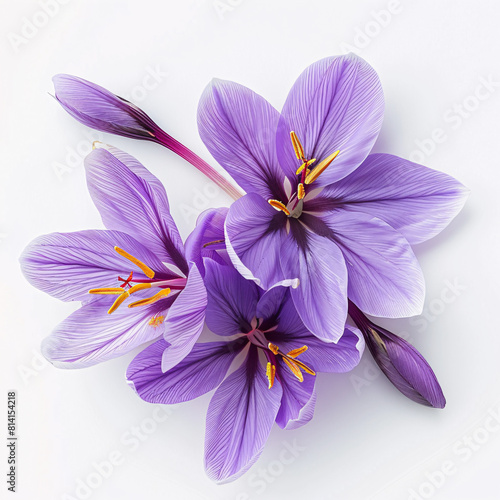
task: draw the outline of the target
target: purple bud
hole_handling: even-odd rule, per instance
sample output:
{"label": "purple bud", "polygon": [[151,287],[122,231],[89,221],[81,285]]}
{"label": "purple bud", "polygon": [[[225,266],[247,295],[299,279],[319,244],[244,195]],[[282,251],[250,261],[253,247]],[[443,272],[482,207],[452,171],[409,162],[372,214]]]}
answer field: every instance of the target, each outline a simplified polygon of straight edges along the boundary
{"label": "purple bud", "polygon": [[366,344],[379,367],[396,388],[406,396],[417,403],[437,408],[444,408],[446,403],[442,390],[432,369],[423,357],[413,346],[403,339],[370,321],[353,303],[349,301],[349,314],[363,334]]}
{"label": "purple bud", "polygon": [[151,140],[155,141],[156,134],[159,129],[146,113],[130,102],[89,81],[68,74],[60,74],[53,77],[53,81],[55,88],[55,97],[67,112],[83,124],[91,128],[131,138]]}

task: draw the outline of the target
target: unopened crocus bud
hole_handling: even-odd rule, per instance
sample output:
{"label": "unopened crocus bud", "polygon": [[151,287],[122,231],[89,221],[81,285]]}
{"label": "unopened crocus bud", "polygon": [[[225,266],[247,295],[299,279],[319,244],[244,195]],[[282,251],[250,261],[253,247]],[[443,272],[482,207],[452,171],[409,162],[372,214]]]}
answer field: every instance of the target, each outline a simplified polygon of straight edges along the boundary
{"label": "unopened crocus bud", "polygon": [[91,82],[75,76],[64,74],[60,74],[53,77],[56,98],[66,111],[76,119],[90,128],[119,135],[138,139],[155,140],[156,134],[159,128],[146,113],[132,103]]}
{"label": "unopened crocus bud", "polygon": [[169,149],[193,165],[235,199],[242,196],[241,192],[218,172],[202,159],[181,143],[161,129],[147,114],[134,104],[91,82],[75,76],[64,74],[60,74],[53,77],[53,81],[55,88],[55,97],[65,110],[76,119],[88,127],[105,132],[132,138],[153,141]]}
{"label": "unopened crocus bud", "polygon": [[438,381],[432,369],[420,353],[407,341],[370,321],[353,303],[349,301],[349,314],[363,334],[366,344],[379,367],[396,388],[406,396],[417,403],[437,408],[444,408],[446,401]]}

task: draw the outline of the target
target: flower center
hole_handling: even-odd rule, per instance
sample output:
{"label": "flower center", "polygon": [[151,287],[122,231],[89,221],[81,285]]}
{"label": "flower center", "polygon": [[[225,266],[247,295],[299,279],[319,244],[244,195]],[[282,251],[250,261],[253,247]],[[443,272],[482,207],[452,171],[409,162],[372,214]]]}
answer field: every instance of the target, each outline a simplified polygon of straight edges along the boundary
{"label": "flower center", "polygon": [[[118,281],[123,283],[118,287],[97,288],[89,290],[89,294],[112,295],[118,295],[118,296],[108,311],[108,314],[113,313],[125,300],[138,291],[153,288],[161,288],[158,292],[151,297],[138,300],[129,304],[128,307],[131,308],[153,304],[154,303],[170,294],[172,288],[180,290],[184,288],[186,283],[186,278],[176,278],[167,280],[155,279],[155,272],[141,261],[124,250],[115,246],[114,249],[118,254],[128,260],[135,265],[146,275],[147,279],[133,279],[134,270],[129,275],[126,279],[118,276]],[[163,316],[153,316],[149,324],[155,327],[159,326],[163,321]],[[130,289],[125,289],[127,285]]]}
{"label": "flower center", "polygon": [[284,213],[288,217],[299,218],[302,213],[303,207],[303,201],[306,195],[306,187],[314,182],[319,176],[333,161],[339,155],[339,149],[330,155],[313,168],[308,168],[316,162],[315,158],[309,159],[305,156],[303,147],[295,132],[291,130],[290,135],[292,144],[297,158],[301,163],[295,174],[300,177],[297,187],[297,191],[290,197],[287,204],[275,199],[269,199],[268,202],[273,208]]}
{"label": "flower center", "polygon": [[308,349],[307,345],[292,350],[287,353],[280,351],[278,346],[266,340],[265,333],[274,329],[263,331],[259,330],[259,321],[255,319],[252,323],[253,330],[246,334],[249,341],[256,346],[263,350],[268,360],[266,368],[266,373],[269,383],[269,390],[273,387],[275,379],[276,369],[278,359],[282,360],[290,370],[295,377],[301,382],[304,380],[302,370],[311,375],[317,375],[314,371],[296,358]]}

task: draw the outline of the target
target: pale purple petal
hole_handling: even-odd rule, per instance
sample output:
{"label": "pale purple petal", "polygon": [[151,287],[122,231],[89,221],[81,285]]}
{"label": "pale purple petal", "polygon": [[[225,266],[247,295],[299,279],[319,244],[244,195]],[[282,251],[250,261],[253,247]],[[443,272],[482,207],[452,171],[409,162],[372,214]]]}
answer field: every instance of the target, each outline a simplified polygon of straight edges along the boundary
{"label": "pale purple petal", "polygon": [[175,223],[170,214],[168,199],[163,185],[133,157],[115,148],[97,148],[84,159],[88,188],[94,202],[100,213],[104,224],[109,229],[118,230],[129,234],[146,246],[162,261],[174,265],[186,275],[187,271],[182,241]]}
{"label": "pale purple petal", "polygon": [[229,336],[239,333],[247,333],[252,329],[251,323],[255,316],[256,306],[259,299],[259,288],[252,282],[245,279],[231,266],[221,265],[209,260],[205,260],[205,283],[207,290],[208,300],[206,314],[206,322],[209,329],[220,336]]}
{"label": "pale purple petal", "polygon": [[343,334],[345,321],[347,314],[347,271],[342,253],[336,243],[303,228],[297,220],[290,220],[291,230],[289,236],[282,241],[280,248],[280,263],[284,275],[299,277],[299,287],[289,290],[299,316],[308,329],[316,336],[322,340],[329,342],[337,342]]}
{"label": "pale purple petal", "polygon": [[383,220],[399,232],[413,245],[430,239],[446,227],[462,208],[468,196],[468,190],[451,176],[389,154],[373,154],[368,157],[359,168],[340,181],[326,187],[322,193],[308,204],[308,210],[329,210],[337,208],[364,212]]}
{"label": "pale purple petal", "polygon": [[358,308],[350,304],[348,312],[361,329],[365,337],[366,343],[373,357],[383,372],[397,389],[410,399],[421,404],[438,408],[445,408],[446,400],[438,381],[432,369],[420,353],[408,342],[387,330],[373,323],[365,317]]}
{"label": "pale purple petal", "polygon": [[127,381],[143,400],[156,404],[174,404],[194,399],[216,388],[223,380],[232,362],[243,346],[243,342],[222,342],[196,343],[192,351],[177,365],[164,373],[161,368],[163,352],[170,348],[169,343],[161,339],[149,346],[133,359],[127,370]]}
{"label": "pale purple petal", "polygon": [[352,54],[327,58],[311,65],[301,74],[291,90],[283,108],[277,135],[277,153],[284,172],[294,172],[299,165],[290,140],[290,132],[294,130],[303,146],[307,159],[316,158],[318,162],[326,158],[335,151],[340,150],[340,154],[315,182],[315,186],[325,186],[343,178],[358,167],[372,149],[382,124],[384,107],[384,99],[378,76],[371,66],[362,59]]}
{"label": "pale purple petal", "polygon": [[262,452],[278,412],[282,395],[281,385],[276,384],[272,389],[268,389],[268,381],[265,375],[265,370],[259,363],[256,348],[251,348],[245,363],[228,377],[219,387],[215,393],[208,407],[205,442],[205,465],[208,476],[219,484],[235,480],[250,468]]}
{"label": "pale purple petal", "polygon": [[120,97],[115,95],[104,88],[91,82],[75,76],[64,74],[60,74],[53,77],[53,81],[55,89],[55,97],[67,112],[86,126],[99,130],[133,138],[153,140],[156,125],[143,111],[133,104]]}
{"label": "pale purple petal", "polygon": [[[24,251],[20,258],[22,270],[27,280],[35,287],[63,301],[89,300],[89,289],[105,287],[117,287],[122,284],[117,277],[127,278],[130,272],[134,270],[134,277],[141,279],[147,279],[141,270],[114,250],[115,245],[133,255],[155,271],[166,269],[160,260],[146,248],[129,235],[118,231],[88,230],[71,233],[53,233],[36,238]],[[158,277],[162,277],[161,272]]]}
{"label": "pale purple petal", "polygon": [[287,218],[283,212],[278,212],[265,200],[257,194],[252,193],[243,197],[232,204],[229,210],[225,225],[227,250],[233,264],[245,278],[254,280],[262,288],[267,289],[283,279],[295,279],[297,275],[284,276],[279,265],[279,257],[283,240],[286,238],[286,229]]}
{"label": "pale purple petal", "polygon": [[316,390],[314,389],[310,398],[304,405],[300,407],[300,411],[296,417],[289,420],[283,428],[285,430],[293,430],[301,427],[307,423],[313,418],[317,396]]}
{"label": "pale purple petal", "polygon": [[168,313],[165,323],[164,338],[171,346],[169,349],[164,351],[162,363],[162,370],[165,371],[171,368],[180,362],[191,350],[198,339],[204,327],[205,315],[207,304],[207,293],[201,276],[196,265],[190,263],[189,273],[185,288],[181,291]]}
{"label": "pale purple petal", "polygon": [[[159,321],[151,322],[152,318],[157,318],[164,314],[173,301],[169,296],[150,306],[139,307],[132,309],[123,304],[111,314],[106,313],[117,297],[104,295],[101,299],[84,305],[59,324],[49,337],[45,338],[42,344],[42,354],[57,367],[64,368],[84,368],[120,356],[145,343],[161,337],[163,330],[163,326]],[[147,297],[146,292],[137,292],[133,298],[140,299]]]}
{"label": "pale purple petal", "polygon": [[275,139],[280,114],[265,99],[244,86],[226,80],[213,80],[206,88],[200,100],[198,111],[198,123],[200,136],[211,154],[242,188],[248,192],[255,192],[267,198],[284,197],[283,184],[285,176],[277,161]]}
{"label": "pale purple petal", "polygon": [[333,238],[339,245],[344,255],[347,266],[349,279],[348,288],[348,297],[364,312],[371,315],[392,318],[411,316],[421,314],[425,295],[425,287],[423,275],[417,260],[407,240],[390,226],[381,220],[361,212],[351,213],[341,209],[321,216],[333,232]]}
{"label": "pale purple petal", "polygon": [[[316,398],[315,387],[315,383],[316,377],[306,373],[302,382],[298,380],[283,362],[277,368],[277,378],[282,388],[283,393],[280,408],[276,418],[276,423],[283,429],[289,430],[297,428],[312,420]],[[299,359],[302,361],[302,354]],[[274,387],[269,390],[274,390]]]}
{"label": "pale purple petal", "polygon": [[208,209],[199,216],[195,228],[186,240],[185,245],[186,258],[188,262],[192,262],[196,263],[203,277],[204,271],[203,259],[206,258],[213,260],[221,264],[231,264],[225,247],[224,224],[229,209],[224,207],[215,209]]}

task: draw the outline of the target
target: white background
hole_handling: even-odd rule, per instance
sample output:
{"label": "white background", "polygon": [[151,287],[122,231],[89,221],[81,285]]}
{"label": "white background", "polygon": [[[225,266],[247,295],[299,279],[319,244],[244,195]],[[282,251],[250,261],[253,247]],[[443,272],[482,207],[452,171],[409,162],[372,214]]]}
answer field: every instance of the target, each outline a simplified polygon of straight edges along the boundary
{"label": "white background", "polygon": [[[416,2],[313,0],[134,1],[70,0],[52,7],[52,16],[45,15],[40,1],[1,1],[0,138],[1,142],[0,219],[2,389],[0,403],[5,408],[7,389],[18,392],[18,494],[12,496],[2,478],[1,497],[27,499],[211,499],[412,499],[482,500],[498,498],[500,424],[491,417],[500,413],[498,309],[498,220],[500,73],[500,10],[496,1],[421,0]],[[385,121],[376,150],[413,158],[462,180],[473,192],[463,212],[440,236],[416,249],[428,283],[426,307],[422,318],[387,323],[396,332],[406,332],[434,368],[449,402],[444,410],[428,409],[403,398],[375,368],[368,354],[352,374],[319,376],[316,415],[311,423],[295,432],[274,429],[261,459],[244,477],[229,485],[217,486],[205,477],[203,466],[204,418],[210,395],[175,407],[168,418],[137,397],[124,382],[124,371],[133,354],[89,369],[64,372],[40,361],[39,342],[76,306],[59,302],[30,287],[19,272],[18,256],[29,241],[41,233],[103,227],[86,190],[81,157],[98,137],[133,154],[165,183],[174,215],[184,238],[193,227],[196,214],[209,206],[226,205],[231,201],[188,164],[160,146],[90,132],[63,112],[48,93],[52,91],[51,76],[62,71],[89,79],[137,102],[167,131],[214,164],[197,134],[196,107],[202,90],[212,77],[230,79],[249,86],[280,108],[293,81],[306,66],[322,57],[347,52],[349,44],[379,72],[386,97]],[[109,459],[109,455],[122,457],[108,477],[97,476],[94,465]],[[141,441],[133,441],[134,426],[147,432]],[[6,447],[2,444],[0,472],[6,472]],[[92,488],[77,490],[78,480],[90,481]],[[145,78],[152,71],[158,71],[156,86]],[[1,435],[5,435],[5,409],[1,409]],[[296,446],[295,457],[285,450]],[[426,152],[417,153],[419,140]]]}

